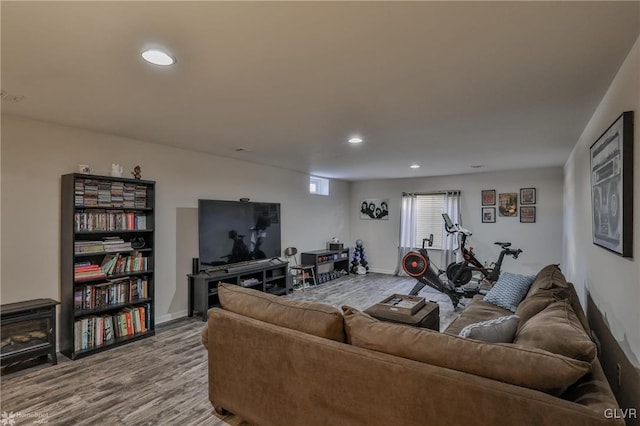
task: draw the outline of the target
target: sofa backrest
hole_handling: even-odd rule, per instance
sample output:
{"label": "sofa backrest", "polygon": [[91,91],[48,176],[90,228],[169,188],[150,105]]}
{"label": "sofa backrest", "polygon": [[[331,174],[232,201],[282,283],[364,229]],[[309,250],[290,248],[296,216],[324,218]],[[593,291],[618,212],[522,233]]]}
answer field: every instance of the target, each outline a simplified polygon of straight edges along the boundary
{"label": "sofa backrest", "polygon": [[229,311],[272,324],[300,331],[340,342],[345,342],[345,337],[342,313],[339,309],[323,303],[306,301],[300,301],[288,299],[251,289],[244,288],[233,284],[220,283],[218,287],[218,294],[222,308]]}

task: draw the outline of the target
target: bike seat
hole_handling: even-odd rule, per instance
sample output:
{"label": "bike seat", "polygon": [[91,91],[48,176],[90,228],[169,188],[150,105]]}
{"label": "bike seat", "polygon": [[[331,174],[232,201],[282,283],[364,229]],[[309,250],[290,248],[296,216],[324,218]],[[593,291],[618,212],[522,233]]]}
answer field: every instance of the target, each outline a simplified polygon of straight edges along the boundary
{"label": "bike seat", "polygon": [[495,242],[493,243],[502,247],[502,248],[506,248],[511,246],[511,243],[509,242]]}

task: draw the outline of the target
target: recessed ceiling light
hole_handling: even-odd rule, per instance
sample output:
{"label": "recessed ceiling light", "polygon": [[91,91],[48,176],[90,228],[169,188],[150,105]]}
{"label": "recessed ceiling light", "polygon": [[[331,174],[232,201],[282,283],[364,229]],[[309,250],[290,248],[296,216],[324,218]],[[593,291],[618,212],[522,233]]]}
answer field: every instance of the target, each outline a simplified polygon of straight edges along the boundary
{"label": "recessed ceiling light", "polygon": [[410,168],[415,169],[421,168],[420,167],[420,165],[416,164],[412,164],[410,167]]}
{"label": "recessed ceiling light", "polygon": [[166,66],[174,64],[176,62],[175,58],[174,58],[165,52],[155,49],[149,49],[142,52],[142,56],[146,61],[155,65]]}
{"label": "recessed ceiling light", "polygon": [[355,144],[359,144],[363,142],[363,139],[361,137],[355,136],[348,139],[349,144],[350,143]]}

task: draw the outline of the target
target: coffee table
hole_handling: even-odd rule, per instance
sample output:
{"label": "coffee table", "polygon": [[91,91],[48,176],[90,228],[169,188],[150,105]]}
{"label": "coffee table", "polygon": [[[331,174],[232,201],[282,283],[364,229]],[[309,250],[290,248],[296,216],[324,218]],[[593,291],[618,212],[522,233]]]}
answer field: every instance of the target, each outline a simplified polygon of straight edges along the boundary
{"label": "coffee table", "polygon": [[439,331],[439,306],[436,302],[426,301],[423,307],[413,314],[407,314],[399,312],[393,312],[386,310],[379,309],[378,305],[374,305],[366,309],[364,312],[379,320],[402,324],[422,328],[427,328],[432,330]]}

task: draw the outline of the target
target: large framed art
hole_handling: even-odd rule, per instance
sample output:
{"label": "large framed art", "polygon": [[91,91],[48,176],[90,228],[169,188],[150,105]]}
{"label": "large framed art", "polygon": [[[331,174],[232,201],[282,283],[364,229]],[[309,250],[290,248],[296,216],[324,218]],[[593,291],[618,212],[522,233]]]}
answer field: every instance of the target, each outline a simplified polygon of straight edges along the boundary
{"label": "large framed art", "polygon": [[620,255],[624,257],[632,257],[633,203],[633,111],[628,111],[620,115],[614,122],[596,141],[590,148],[590,165],[591,175],[593,243]]}

